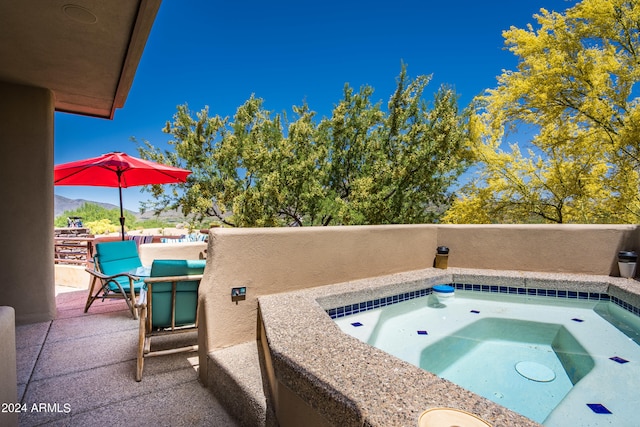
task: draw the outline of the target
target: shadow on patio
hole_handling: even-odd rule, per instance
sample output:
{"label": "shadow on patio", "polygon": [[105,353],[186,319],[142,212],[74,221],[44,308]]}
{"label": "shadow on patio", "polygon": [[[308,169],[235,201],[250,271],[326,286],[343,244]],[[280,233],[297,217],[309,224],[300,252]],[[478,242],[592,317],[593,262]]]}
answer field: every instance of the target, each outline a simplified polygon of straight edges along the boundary
{"label": "shadow on patio", "polygon": [[[207,388],[203,387],[197,380],[198,353],[184,353],[146,359],[143,380],[138,383],[135,379],[138,321],[133,319],[124,301],[110,300],[94,303],[87,314],[83,313],[87,290],[57,292],[56,300],[58,317],[52,321],[16,327],[18,397],[23,409],[19,417],[19,426],[57,425],[64,426],[170,425],[175,426],[211,425],[220,426],[238,426],[237,422],[228,414]],[[196,333],[180,340],[196,340]]]}

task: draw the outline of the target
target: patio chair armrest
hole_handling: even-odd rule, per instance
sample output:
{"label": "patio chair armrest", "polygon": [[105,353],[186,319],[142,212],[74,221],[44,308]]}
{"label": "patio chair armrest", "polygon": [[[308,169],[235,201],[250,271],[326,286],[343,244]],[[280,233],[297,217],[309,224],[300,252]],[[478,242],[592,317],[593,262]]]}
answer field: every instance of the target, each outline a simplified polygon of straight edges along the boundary
{"label": "patio chair armrest", "polygon": [[145,277],[144,280],[145,283],[152,283],[150,284],[161,282],[169,282],[190,281],[201,280],[203,277],[203,275],[186,275],[182,276],[175,276],[153,277]]}
{"label": "patio chair armrest", "polygon": [[108,280],[113,279],[119,277],[127,277],[134,281],[140,280],[139,279],[139,277],[131,274],[129,273],[121,273],[113,275],[106,275],[100,272],[93,269],[85,268],[85,271],[92,275],[104,280]]}

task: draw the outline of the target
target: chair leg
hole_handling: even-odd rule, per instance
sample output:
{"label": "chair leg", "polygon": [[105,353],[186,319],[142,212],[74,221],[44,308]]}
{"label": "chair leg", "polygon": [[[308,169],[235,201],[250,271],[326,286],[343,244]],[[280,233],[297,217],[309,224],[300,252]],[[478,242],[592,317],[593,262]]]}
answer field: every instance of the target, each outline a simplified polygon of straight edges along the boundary
{"label": "chair leg", "polygon": [[130,295],[126,292],[120,283],[114,280],[111,280],[112,283],[116,285],[119,289],[120,293],[124,299],[130,310],[134,319],[138,319],[138,311],[135,306],[136,305],[135,292],[134,286],[132,281],[133,280],[129,279],[130,283]]}
{"label": "chair leg", "polygon": [[90,283],[89,291],[86,304],[85,305],[84,313],[87,313],[89,308],[95,300],[96,298],[97,300],[97,295],[93,296],[93,290],[94,290],[97,278],[96,276],[92,276],[91,285]]}
{"label": "chair leg", "polygon": [[140,308],[139,323],[139,338],[137,359],[136,380],[141,382],[144,365],[144,349],[146,345],[146,305],[143,304]]}
{"label": "chair leg", "polygon": [[136,302],[135,293],[135,289],[133,284],[130,280],[130,289],[131,293],[130,300],[130,305],[134,319],[138,319],[138,312],[135,308]]}
{"label": "chair leg", "polygon": [[124,298],[134,319],[138,319],[139,317],[136,309],[135,308],[135,299],[133,303],[132,302],[129,297],[125,292],[125,296]]}
{"label": "chair leg", "polygon": [[116,282],[131,312],[134,319],[138,319],[138,311],[135,306],[136,306],[135,290],[133,281],[129,276],[129,283],[130,295],[127,294],[119,283]]}
{"label": "chair leg", "polygon": [[151,341],[151,337],[149,337],[145,340],[144,349],[143,351],[145,355],[146,354],[150,353],[151,349],[150,351]]}

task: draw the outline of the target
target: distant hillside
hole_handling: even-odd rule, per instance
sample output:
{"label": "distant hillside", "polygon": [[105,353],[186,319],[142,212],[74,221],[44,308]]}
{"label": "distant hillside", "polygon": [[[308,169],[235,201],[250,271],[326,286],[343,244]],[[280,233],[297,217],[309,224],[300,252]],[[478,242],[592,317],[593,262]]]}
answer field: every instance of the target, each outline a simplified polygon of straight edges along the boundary
{"label": "distant hillside", "polygon": [[179,209],[162,212],[158,215],[156,215],[156,211],[146,211],[143,213],[136,213],[137,220],[142,220],[153,219],[157,218],[164,221],[171,222],[179,222],[184,221],[185,218],[180,208]]}
{"label": "distant hillside", "polygon": [[[71,199],[58,195],[54,195],[54,218],[59,216],[64,212],[74,210],[80,208],[85,203],[90,203],[98,205],[107,209],[119,209],[119,206],[108,203],[99,202],[82,199]],[[159,219],[170,223],[184,221],[184,216],[180,210],[173,210],[175,211],[162,212],[159,217]],[[148,211],[142,214],[142,213],[124,209],[137,217],[138,220],[143,220],[156,218],[155,213],[151,211]]]}
{"label": "distant hillside", "polygon": [[[98,205],[107,209],[119,209],[119,206],[108,203],[105,203],[81,199],[71,199],[58,195],[54,195],[54,217],[57,217],[66,211],[74,210],[79,208],[86,203],[90,203]],[[139,214],[136,212],[128,211],[137,216]]]}

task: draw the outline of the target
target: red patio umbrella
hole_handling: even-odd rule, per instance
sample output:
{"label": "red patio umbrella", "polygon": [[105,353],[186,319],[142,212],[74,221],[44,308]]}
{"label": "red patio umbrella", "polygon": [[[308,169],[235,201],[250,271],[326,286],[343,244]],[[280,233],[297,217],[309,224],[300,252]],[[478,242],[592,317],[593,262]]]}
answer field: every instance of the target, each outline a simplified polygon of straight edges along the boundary
{"label": "red patio umbrella", "polygon": [[122,237],[124,241],[124,228],[125,220],[123,212],[122,193],[122,188],[134,186],[185,182],[187,177],[191,172],[187,170],[161,164],[133,157],[121,152],[113,152],[97,157],[61,164],[54,167],[54,185],[63,185],[118,187],[120,204],[120,220]]}

